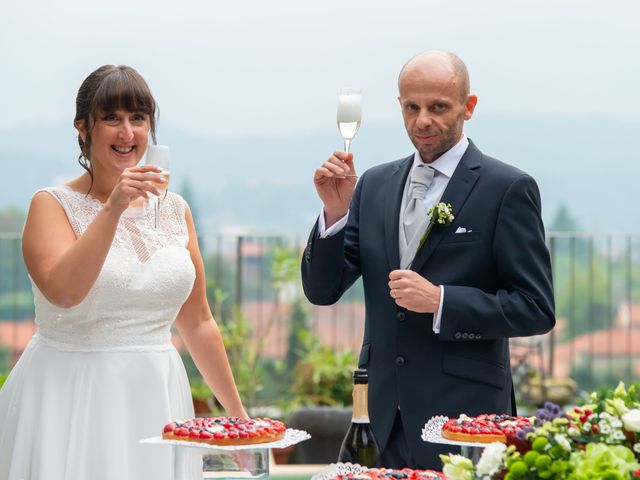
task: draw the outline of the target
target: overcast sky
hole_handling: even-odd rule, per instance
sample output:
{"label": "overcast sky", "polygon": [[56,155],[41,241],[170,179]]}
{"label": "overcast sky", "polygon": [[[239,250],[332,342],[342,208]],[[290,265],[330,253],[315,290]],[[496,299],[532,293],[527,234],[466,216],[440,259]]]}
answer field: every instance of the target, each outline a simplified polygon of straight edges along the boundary
{"label": "overcast sky", "polygon": [[0,130],[27,124],[72,122],[75,94],[82,80],[94,69],[105,63],[128,64],[139,70],[148,81],[161,107],[161,124],[165,122],[199,135],[267,135],[322,129],[334,124],[337,92],[340,86],[360,86],[364,93],[364,122],[398,120],[396,76],[405,59],[424,49],[445,49],[457,53],[470,67],[472,90],[480,96],[479,111],[490,113],[594,114],[639,119],[640,41],[637,27],[640,9],[636,1],[552,0],[386,0],[274,0],[215,1],[195,0],[98,0],[0,0]]}

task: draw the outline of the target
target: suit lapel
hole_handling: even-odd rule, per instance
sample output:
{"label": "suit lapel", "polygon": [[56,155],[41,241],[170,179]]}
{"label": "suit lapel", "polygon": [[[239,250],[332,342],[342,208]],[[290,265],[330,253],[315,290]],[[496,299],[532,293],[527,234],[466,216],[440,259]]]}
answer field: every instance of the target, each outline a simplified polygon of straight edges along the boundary
{"label": "suit lapel", "polygon": [[[452,176],[444,192],[440,202],[452,204],[453,215],[457,217],[480,175],[479,170],[482,154],[470,140],[469,145]],[[414,260],[411,266],[411,270],[419,271],[435,250],[442,239],[451,230],[451,225],[447,227],[440,227],[434,226],[425,243],[422,249],[418,251]]]}
{"label": "suit lapel", "polygon": [[402,197],[407,177],[410,171],[414,156],[412,155],[399,162],[386,184],[384,197],[387,203],[385,210],[385,244],[390,270],[394,270],[399,268],[400,261],[399,252],[399,226],[400,210],[402,202]]}

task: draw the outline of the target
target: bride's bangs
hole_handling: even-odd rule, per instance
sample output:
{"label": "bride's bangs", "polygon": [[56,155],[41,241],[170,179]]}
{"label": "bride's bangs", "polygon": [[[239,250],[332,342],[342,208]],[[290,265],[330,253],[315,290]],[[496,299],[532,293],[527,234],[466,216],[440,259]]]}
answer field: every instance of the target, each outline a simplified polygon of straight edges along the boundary
{"label": "bride's bangs", "polygon": [[148,86],[142,77],[133,70],[123,70],[117,69],[112,72],[102,81],[95,94],[93,101],[93,108],[91,109],[94,114],[98,112],[113,112],[117,110],[122,110],[130,112],[137,112],[147,114],[152,121],[156,114],[156,104]]}

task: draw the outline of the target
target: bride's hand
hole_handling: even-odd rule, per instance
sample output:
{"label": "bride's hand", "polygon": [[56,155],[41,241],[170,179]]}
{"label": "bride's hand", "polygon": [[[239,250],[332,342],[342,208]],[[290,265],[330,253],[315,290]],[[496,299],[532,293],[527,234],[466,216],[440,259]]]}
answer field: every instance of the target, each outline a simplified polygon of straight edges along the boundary
{"label": "bride's hand", "polygon": [[125,169],[119,178],[106,203],[119,213],[121,213],[128,207],[130,203],[138,198],[148,198],[148,192],[159,197],[160,193],[152,182],[165,182],[164,178],[157,175],[163,170],[153,165],[143,165]]}

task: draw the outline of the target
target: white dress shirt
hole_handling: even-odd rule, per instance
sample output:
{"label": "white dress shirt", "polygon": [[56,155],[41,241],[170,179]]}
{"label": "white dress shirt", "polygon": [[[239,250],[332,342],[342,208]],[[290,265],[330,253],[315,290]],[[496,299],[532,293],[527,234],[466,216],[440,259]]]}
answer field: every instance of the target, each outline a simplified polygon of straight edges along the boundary
{"label": "white dress shirt", "polygon": [[[457,167],[469,144],[467,137],[463,134],[459,142],[429,165],[435,170],[433,181],[429,188],[423,201],[427,210],[440,201],[452,175]],[[320,238],[326,238],[331,236],[340,231],[347,223],[349,212],[337,222],[326,229],[324,209],[319,216],[318,225],[319,234]],[[434,314],[433,323],[433,329],[434,333],[439,334],[444,298],[444,287],[440,285],[440,301],[438,311]],[[412,169],[418,165],[424,163],[418,151],[415,151]],[[410,174],[405,185],[405,194],[410,198],[411,193],[409,188],[410,182]]]}

